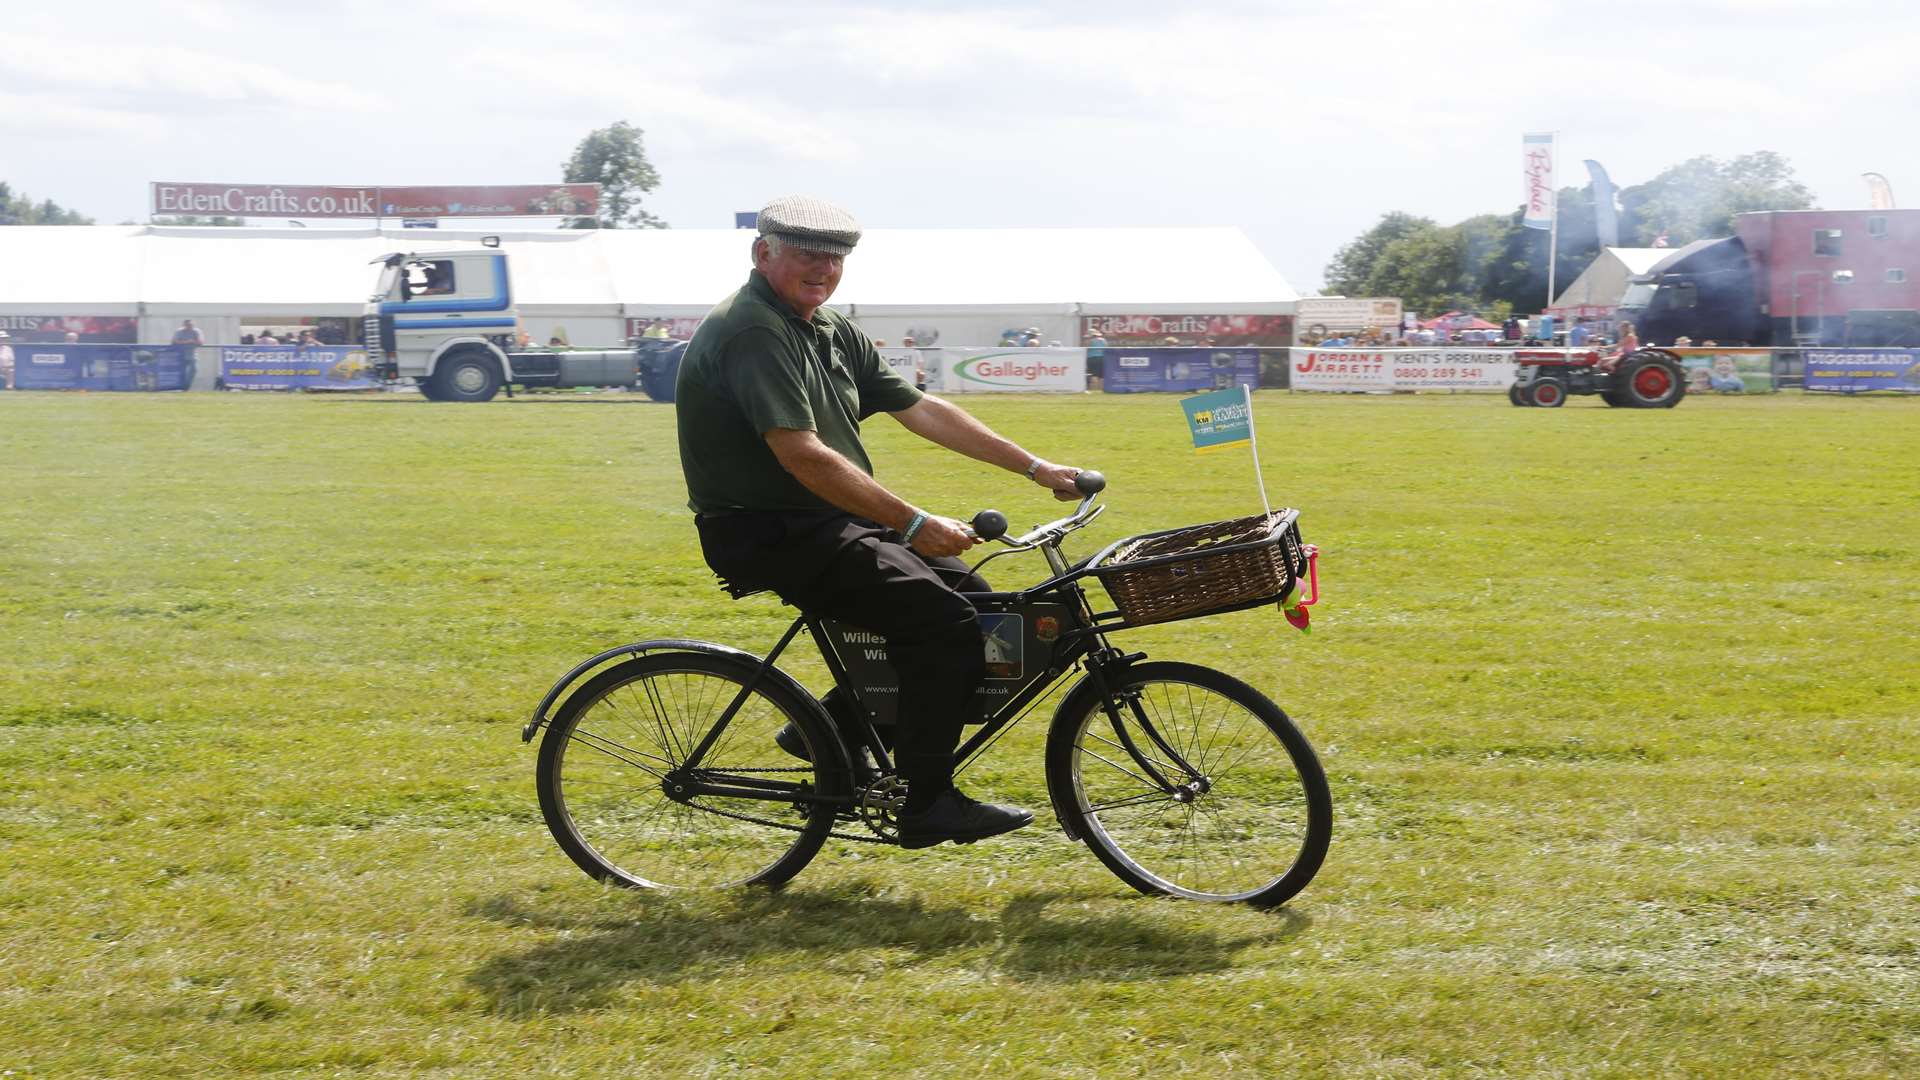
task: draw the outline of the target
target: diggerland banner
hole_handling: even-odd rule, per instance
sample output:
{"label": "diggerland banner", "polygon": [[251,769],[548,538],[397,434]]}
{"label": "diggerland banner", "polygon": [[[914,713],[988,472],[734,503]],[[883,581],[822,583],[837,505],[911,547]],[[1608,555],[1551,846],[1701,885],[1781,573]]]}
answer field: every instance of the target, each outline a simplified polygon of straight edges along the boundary
{"label": "diggerland banner", "polygon": [[226,388],[263,390],[314,389],[321,390],[357,390],[374,388],[378,385],[369,374],[365,349],[358,347],[239,346],[221,348],[220,376]]}
{"label": "diggerland banner", "polygon": [[1920,350],[1870,349],[1847,350],[1810,350],[1805,353],[1804,388],[1808,391],[1855,393],[1883,390],[1907,393],[1920,392]]}
{"label": "diggerland banner", "polygon": [[1075,348],[943,348],[923,351],[938,356],[938,384],[943,393],[994,392],[1083,392],[1086,388],[1086,350]]}
{"label": "diggerland banner", "polygon": [[498,186],[334,186],[151,182],[150,187],[150,213],[157,215],[223,215],[308,218],[527,216],[592,216],[598,212],[599,184],[569,184]]}
{"label": "diggerland banner", "polygon": [[1297,348],[1292,350],[1291,387],[1298,390],[1358,392],[1404,390],[1502,390],[1514,383],[1518,371],[1510,351],[1495,349],[1424,349],[1324,350]]}

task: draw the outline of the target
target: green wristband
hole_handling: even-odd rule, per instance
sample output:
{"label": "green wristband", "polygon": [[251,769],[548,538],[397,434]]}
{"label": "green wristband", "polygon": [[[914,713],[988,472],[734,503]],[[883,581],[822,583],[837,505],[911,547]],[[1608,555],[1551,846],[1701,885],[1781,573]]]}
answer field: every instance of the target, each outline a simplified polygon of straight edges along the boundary
{"label": "green wristband", "polygon": [[903,543],[910,545],[918,531],[923,527],[929,516],[924,511],[916,511],[915,516],[901,533]]}

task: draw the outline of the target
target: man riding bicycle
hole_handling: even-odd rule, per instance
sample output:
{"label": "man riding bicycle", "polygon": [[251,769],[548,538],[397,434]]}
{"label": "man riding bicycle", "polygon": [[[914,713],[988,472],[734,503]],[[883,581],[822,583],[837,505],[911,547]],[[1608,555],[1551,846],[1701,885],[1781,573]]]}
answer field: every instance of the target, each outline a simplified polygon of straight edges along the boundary
{"label": "man riding bicycle", "polygon": [[[687,347],[675,390],[681,460],[706,562],[733,586],[770,588],[791,605],[883,635],[901,683],[895,757],[909,794],[898,823],[903,847],[990,837],[1031,823],[1031,811],[974,801],[953,787],[954,753],[985,673],[981,628],[965,592],[987,589],[957,556],[978,542],[962,521],[922,511],[878,483],[860,437],[860,421],[884,411],[914,434],[961,454],[1023,474],[1065,500],[1079,497],[1072,481],[1080,470],[1036,458],[952,404],[923,394],[881,360],[870,339],[843,314],[824,308],[862,231],[850,212],[808,197],[781,197],[760,211],[748,283],[710,312]],[[782,746],[805,756],[801,741],[781,739]]]}

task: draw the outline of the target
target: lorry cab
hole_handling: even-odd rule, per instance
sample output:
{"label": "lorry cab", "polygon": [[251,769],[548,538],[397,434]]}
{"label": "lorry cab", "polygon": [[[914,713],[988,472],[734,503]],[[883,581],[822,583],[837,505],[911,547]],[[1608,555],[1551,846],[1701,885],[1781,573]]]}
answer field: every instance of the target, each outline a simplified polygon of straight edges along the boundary
{"label": "lorry cab", "polygon": [[370,360],[386,378],[414,377],[428,397],[443,400],[488,400],[515,375],[510,357],[493,339],[508,340],[519,326],[512,296],[506,255],[490,244],[482,249],[417,253],[390,253],[375,261],[382,266],[377,290],[366,305],[363,324]]}

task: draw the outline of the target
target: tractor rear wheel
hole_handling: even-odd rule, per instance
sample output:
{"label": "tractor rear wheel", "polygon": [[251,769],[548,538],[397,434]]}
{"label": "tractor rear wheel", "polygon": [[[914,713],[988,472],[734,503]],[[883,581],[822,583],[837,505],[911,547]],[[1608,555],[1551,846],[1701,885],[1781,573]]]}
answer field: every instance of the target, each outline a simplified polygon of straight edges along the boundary
{"label": "tractor rear wheel", "polygon": [[1636,408],[1671,408],[1685,395],[1686,384],[1683,370],[1676,357],[1657,350],[1640,350],[1621,360],[1613,376],[1613,391],[1625,406]]}

